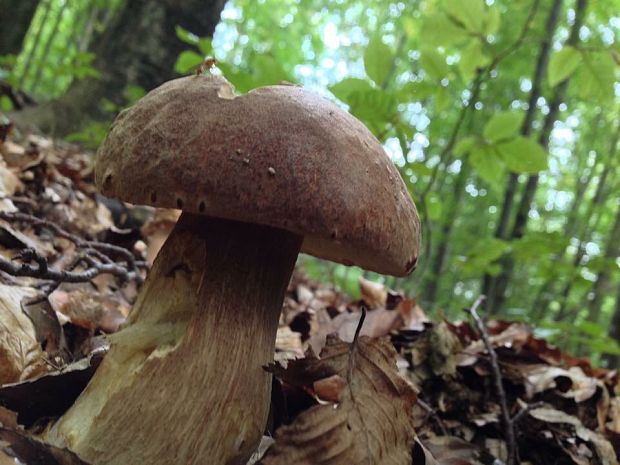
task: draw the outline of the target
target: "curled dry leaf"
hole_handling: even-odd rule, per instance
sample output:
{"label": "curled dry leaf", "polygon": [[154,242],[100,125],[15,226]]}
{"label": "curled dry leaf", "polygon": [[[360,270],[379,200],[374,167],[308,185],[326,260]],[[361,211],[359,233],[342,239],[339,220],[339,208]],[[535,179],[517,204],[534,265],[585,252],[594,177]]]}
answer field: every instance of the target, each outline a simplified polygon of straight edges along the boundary
{"label": "curled dry leaf", "polygon": [[36,292],[30,288],[0,284],[0,384],[13,382],[34,376],[45,371],[44,355],[36,337],[35,329],[31,320],[22,311],[20,303],[24,298],[32,298]]}
{"label": "curled dry leaf", "polygon": [[361,336],[353,348],[333,335],[327,338],[327,343],[319,358],[309,352],[303,360],[289,361],[287,369],[277,364],[268,368],[286,383],[311,389],[318,381],[328,379],[342,379],[346,383],[339,394],[340,402],[315,406],[301,413],[290,425],[284,426],[276,431],[276,442],[268,451],[261,463],[265,465],[312,464],[348,465],[352,464],[361,465],[381,464],[386,465],[409,465],[411,461],[411,450],[415,436],[413,428],[412,408],[416,401],[416,395],[413,389],[398,373],[396,366],[396,353],[387,338],[373,339]]}
{"label": "curled dry leaf", "polygon": [[359,281],[359,285],[362,298],[366,304],[372,308],[377,307],[384,307],[386,304],[388,293],[387,288],[383,284],[368,280],[360,276]]}

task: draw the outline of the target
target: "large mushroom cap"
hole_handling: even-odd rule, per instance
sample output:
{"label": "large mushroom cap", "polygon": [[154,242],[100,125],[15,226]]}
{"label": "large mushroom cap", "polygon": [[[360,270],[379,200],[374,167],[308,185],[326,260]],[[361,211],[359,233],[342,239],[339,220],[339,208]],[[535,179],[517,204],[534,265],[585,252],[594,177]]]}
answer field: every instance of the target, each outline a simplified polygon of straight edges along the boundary
{"label": "large mushroom cap", "polygon": [[96,182],[105,195],[138,204],[146,204],[285,229],[304,236],[302,251],[325,259],[397,276],[407,275],[414,268],[419,250],[420,226],[416,209],[398,172],[378,141],[361,122],[334,104],[300,87],[279,85],[260,88],[236,97],[231,85],[222,76],[202,75],[173,80],[152,91],[132,107],[120,113],[98,152],[96,166]]}

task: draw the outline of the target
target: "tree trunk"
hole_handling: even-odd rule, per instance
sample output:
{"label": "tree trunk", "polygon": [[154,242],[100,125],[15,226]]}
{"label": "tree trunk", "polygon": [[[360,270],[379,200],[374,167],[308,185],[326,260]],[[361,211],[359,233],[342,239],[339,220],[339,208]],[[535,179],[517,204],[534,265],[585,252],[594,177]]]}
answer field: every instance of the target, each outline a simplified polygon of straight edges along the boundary
{"label": "tree trunk", "polygon": [[[542,39],[532,82],[532,86],[528,100],[527,111],[519,133],[526,138],[531,134],[537,109],[537,102],[542,93],[543,80],[546,73],[550,56],[551,44],[559,19],[563,0],[554,0],[548,15],[545,28],[546,34]],[[518,174],[511,172],[506,187],[499,220],[495,234],[495,238],[507,240],[509,235],[510,220],[512,215],[512,210],[518,188]],[[484,274],[482,290],[487,297],[487,305],[489,309],[493,308],[493,297],[495,293],[496,281],[494,277],[489,274]]]}
{"label": "tree trunk", "polygon": [[173,66],[178,56],[187,46],[176,37],[175,27],[179,25],[200,36],[212,36],[226,0],[181,0],[177,1],[143,0],[133,0],[125,2],[104,32],[93,40],[90,49],[96,56],[94,65],[101,74],[99,78],[88,78],[74,82],[66,93],[58,99],[36,108],[24,110],[19,115],[13,115],[18,123],[33,124],[45,132],[61,136],[77,130],[90,120],[101,119],[105,116],[99,104],[105,98],[119,105],[124,105],[123,92],[128,85],[137,85],[148,91],[175,76]]}
{"label": "tree trunk", "polygon": [[[605,161],[605,165],[600,175],[598,182],[596,191],[584,216],[585,220],[585,225],[579,235],[580,239],[573,262],[574,270],[570,275],[565,285],[561,294],[560,307],[555,318],[556,321],[563,321],[569,313],[567,309],[568,305],[568,298],[575,280],[579,273],[579,269],[582,259],[586,252],[585,247],[593,232],[597,231],[600,222],[607,197],[609,191],[608,187],[610,175],[612,176],[616,167],[614,162],[620,137],[620,121],[611,141],[608,155]],[[570,314],[575,313],[571,311]]]}
{"label": "tree trunk", "polygon": [[620,202],[618,202],[618,208],[616,214],[614,223],[608,236],[607,241],[605,246],[604,259],[611,264],[605,266],[597,273],[597,277],[592,287],[588,303],[588,321],[595,322],[599,322],[604,299],[606,296],[612,276],[613,268],[612,262],[620,255]]}
{"label": "tree trunk", "polygon": [[30,48],[27,55],[23,70],[21,71],[20,82],[23,84],[26,80],[42,35],[46,23],[51,10],[52,0],[47,0],[43,11],[43,15],[40,23],[38,27]]}
{"label": "tree trunk", "polygon": [[422,290],[423,294],[423,298],[426,308],[433,308],[436,299],[436,295],[439,285],[439,280],[443,269],[446,256],[448,251],[449,241],[456,216],[459,209],[461,201],[465,192],[464,188],[469,172],[469,165],[465,162],[462,166],[454,185],[452,202],[450,204],[449,210],[444,218],[439,239],[440,241],[437,247],[431,263],[429,272]]}
{"label": "tree trunk", "polygon": [[18,55],[22,48],[23,42],[40,0],[21,0],[17,1],[11,0],[0,0],[0,32],[0,55],[8,55],[6,54]]}
{"label": "tree trunk", "polygon": [[[535,174],[529,177],[522,197],[517,210],[514,226],[510,235],[511,240],[518,239],[524,236],[529,216],[529,212],[538,186],[539,175]],[[506,256],[502,261],[502,271],[494,280],[493,292],[489,293],[487,304],[490,312],[497,313],[502,307],[506,297],[506,292],[514,266],[514,261],[511,256]],[[538,141],[547,151],[550,135],[554,124],[559,114],[559,106],[564,101],[570,78],[569,76],[557,86],[554,98],[549,105],[549,111],[545,118]],[[572,26],[570,35],[565,45],[575,46],[579,40],[579,31],[584,20],[587,0],[577,0],[575,20]]]}
{"label": "tree trunk", "polygon": [[[620,287],[619,285],[616,297],[615,308],[612,318],[610,326],[608,336],[620,344]],[[609,368],[616,369],[620,368],[620,356],[607,354],[603,357],[606,361]]]}
{"label": "tree trunk", "polygon": [[48,61],[47,61],[52,44],[57,35],[67,3],[66,2],[61,5],[59,10],[57,13],[52,29],[47,37],[43,51],[40,60],[38,60],[35,76],[29,89],[28,89],[31,94],[35,93],[41,78],[43,74],[43,70]]}

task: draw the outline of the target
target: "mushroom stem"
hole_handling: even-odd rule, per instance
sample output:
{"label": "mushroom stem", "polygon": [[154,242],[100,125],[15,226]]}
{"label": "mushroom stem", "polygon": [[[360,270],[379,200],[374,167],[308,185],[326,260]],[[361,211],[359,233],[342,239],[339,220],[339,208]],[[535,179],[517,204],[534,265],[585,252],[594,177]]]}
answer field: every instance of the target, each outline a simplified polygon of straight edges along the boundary
{"label": "mushroom stem", "polygon": [[173,463],[227,465],[245,464],[260,441],[268,416],[271,379],[262,367],[272,360],[279,317],[285,291],[302,243],[302,237],[279,229],[183,213],[157,258],[132,312],[129,326],[111,337],[111,348],[93,379],[74,405],[53,428],[48,438],[54,444],[68,447],[92,465],[132,464],[167,465]]}

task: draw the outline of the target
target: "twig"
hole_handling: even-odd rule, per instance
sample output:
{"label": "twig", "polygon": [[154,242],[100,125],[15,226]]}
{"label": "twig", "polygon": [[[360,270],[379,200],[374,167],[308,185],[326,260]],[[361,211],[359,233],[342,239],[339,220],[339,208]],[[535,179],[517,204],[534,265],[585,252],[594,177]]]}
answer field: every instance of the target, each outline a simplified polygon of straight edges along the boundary
{"label": "twig", "polygon": [[487,296],[480,295],[469,310],[469,314],[471,315],[475,322],[491,361],[492,372],[496,390],[499,399],[505,431],[505,435],[507,443],[507,465],[514,465],[517,463],[516,458],[517,454],[516,435],[513,422],[511,418],[506,396],[502,381],[502,376],[499,366],[497,354],[494,349],[484,322],[477,312],[478,309]]}
{"label": "twig", "polygon": [[427,418],[430,417],[436,421],[439,428],[444,436],[448,436],[449,433],[443,421],[438,414],[436,410],[423,400],[419,396],[416,403],[428,414]]}
{"label": "twig", "polygon": [[360,307],[362,314],[358,323],[351,346],[352,349],[356,346],[362,327],[366,317],[367,312],[366,305],[365,303],[361,303]]}
{"label": "twig", "polygon": [[523,417],[528,413],[533,410],[543,407],[545,403],[541,401],[539,402],[534,402],[536,403],[526,405],[524,408],[512,417],[512,421],[513,425],[514,425],[518,424]]}
{"label": "twig", "polygon": [[[82,257],[82,261],[86,263],[88,267],[83,271],[55,270],[48,267],[47,259],[32,249],[25,249],[18,254],[17,258],[26,261],[20,264],[17,264],[0,257],[0,270],[17,277],[30,277],[45,280],[74,283],[87,282],[91,280],[98,275],[106,273],[111,274],[125,280],[137,277],[134,273],[129,271],[123,266],[113,263],[100,263],[87,256]],[[31,265],[27,262],[35,262],[37,265]]]}
{"label": "twig", "polygon": [[[65,230],[53,222],[20,212],[12,212],[0,211],[0,219],[11,222],[18,221],[49,229],[57,236],[68,240],[74,243],[78,249],[82,250],[88,255],[92,255],[104,262],[109,266],[102,268],[103,264],[97,264],[97,267],[100,271],[94,275],[105,273],[110,273],[127,279],[127,271],[131,271],[131,277],[141,283],[142,277],[139,272],[138,268],[142,263],[137,262],[133,254],[125,248],[103,242],[86,240]],[[108,255],[116,256],[124,259],[127,263],[127,267],[124,274],[119,271],[121,269],[114,266],[112,261]],[[90,280],[88,278],[81,281],[69,281],[72,282],[82,282]],[[75,273],[75,279],[79,279]],[[37,276],[26,275],[33,277],[39,277]],[[48,279],[56,280],[53,277]]]}
{"label": "twig", "polygon": [[477,311],[487,297],[481,294],[476,300],[472,306],[467,310],[475,322],[490,359],[493,380],[495,385],[496,393],[499,398],[505,432],[504,433],[507,444],[507,458],[506,463],[509,465],[515,465],[519,463],[518,447],[516,437],[516,425],[528,412],[545,404],[541,402],[528,405],[513,417],[511,417],[506,394],[503,384],[501,370],[500,370],[498,357],[493,345],[484,321]]}
{"label": "twig", "polygon": [[[65,230],[55,223],[25,213],[0,211],[0,219],[11,222],[20,221],[49,229],[56,235],[72,242],[80,249],[91,249],[87,252],[100,258],[102,256],[97,252],[102,252],[107,255],[118,256],[126,261],[128,269],[134,274],[134,278],[141,282],[142,279],[138,269],[138,265],[133,254],[125,248],[102,242],[86,240]],[[103,271],[100,273],[105,273],[110,271]],[[110,261],[108,256],[106,261]],[[75,282],[84,282],[82,281],[72,281]],[[111,266],[111,270],[115,269]]]}

